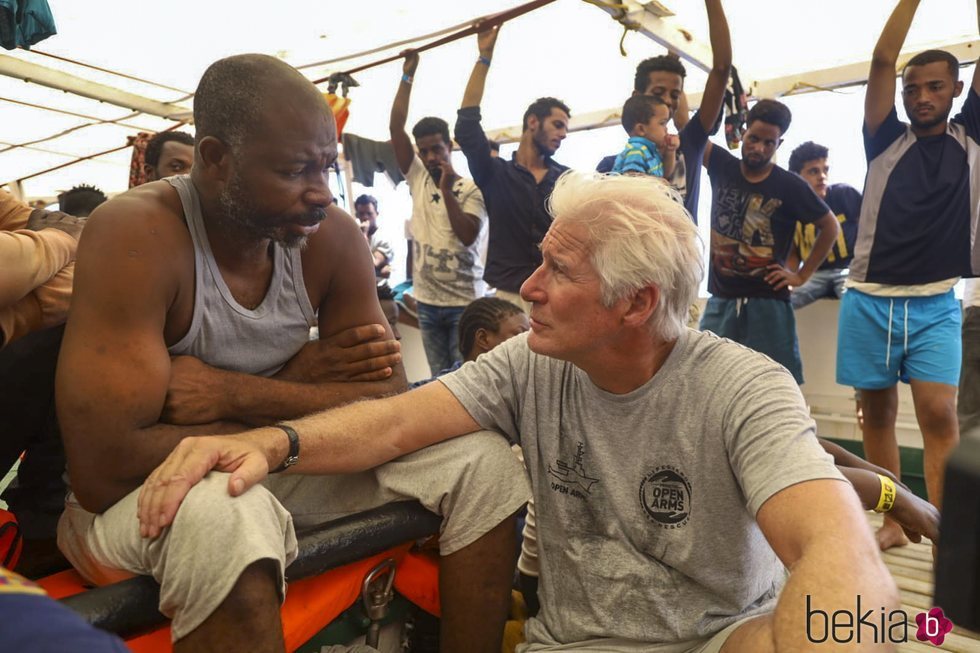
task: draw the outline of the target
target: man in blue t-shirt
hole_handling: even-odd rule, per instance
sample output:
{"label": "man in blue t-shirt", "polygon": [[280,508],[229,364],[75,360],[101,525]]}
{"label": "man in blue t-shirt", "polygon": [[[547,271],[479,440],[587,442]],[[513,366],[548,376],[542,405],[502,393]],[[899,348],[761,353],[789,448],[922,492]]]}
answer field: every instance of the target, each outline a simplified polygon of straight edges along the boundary
{"label": "man in blue t-shirt", "polygon": [[[911,58],[902,72],[902,98],[911,125],[900,121],[895,107],[896,63],[920,0],[900,0],[881,33],[872,58],[865,104],[864,138],[868,169],[855,254],[840,311],[838,335],[837,382],[860,389],[864,416],[863,440],[869,461],[899,473],[899,452],[896,439],[897,380],[909,381],[924,445],[924,471],[929,500],[940,506],[945,460],[959,438],[956,416],[956,396],[961,360],[960,308],[952,289],[961,276],[974,276],[980,263],[971,249],[971,224],[977,223],[980,179],[980,65],[976,70],[962,112],[950,121],[953,98],[962,94],[964,83],[958,80],[958,60],[946,51],[930,50]],[[899,526],[887,519],[877,535],[881,549],[908,543]]]}
{"label": "man in blue t-shirt", "polygon": [[[806,283],[792,289],[791,302],[794,309],[799,309],[821,298],[841,298],[855,244],[861,204],[861,192],[849,185],[843,183],[828,185],[829,166],[828,161],[829,149],[810,140],[794,149],[789,158],[788,168],[808,182],[813,190],[828,206],[839,222],[840,231],[828,257]],[[816,230],[812,224],[797,223],[787,268],[791,270],[798,269],[800,261],[806,259],[811,251],[817,236]]]}
{"label": "man in blue t-shirt", "polygon": [[[674,56],[664,55],[646,59],[636,67],[633,95],[651,95],[659,97],[669,105],[680,141],[673,175],[665,177],[684,199],[685,207],[697,223],[701,173],[700,166],[709,134],[716,130],[731,69],[732,53],[728,23],[720,0],[705,0],[709,27],[709,35],[712,52],[712,67],[705,85],[699,110],[689,120],[683,88],[686,71],[682,63]],[[598,172],[609,173],[613,168],[617,155],[610,155],[601,160],[597,167]]]}
{"label": "man in blue t-shirt", "polygon": [[[791,121],[789,108],[775,100],[760,100],[748,113],[740,160],[724,149],[708,144],[703,158],[712,186],[711,235],[708,290],[711,294],[700,323],[701,328],[738,342],[769,356],[786,367],[801,385],[803,378],[793,312],[790,303],[790,287],[802,286],[823,262],[837,237],[839,224],[827,206],[803,179],[775,165],[772,160]],[[809,255],[798,270],[785,267],[797,222],[813,224],[818,234]]]}

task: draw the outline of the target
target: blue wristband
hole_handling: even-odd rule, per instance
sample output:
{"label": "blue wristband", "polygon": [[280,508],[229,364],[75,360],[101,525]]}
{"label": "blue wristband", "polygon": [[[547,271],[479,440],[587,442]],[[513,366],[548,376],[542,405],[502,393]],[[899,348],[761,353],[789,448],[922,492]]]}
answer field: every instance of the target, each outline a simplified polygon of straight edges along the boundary
{"label": "blue wristband", "polygon": [[403,74],[402,78],[401,79],[402,82],[411,85],[413,82],[413,78],[406,74]]}
{"label": "blue wristband", "polygon": [[491,63],[491,59],[481,55],[478,59],[478,63],[481,63],[486,66],[489,67]]}

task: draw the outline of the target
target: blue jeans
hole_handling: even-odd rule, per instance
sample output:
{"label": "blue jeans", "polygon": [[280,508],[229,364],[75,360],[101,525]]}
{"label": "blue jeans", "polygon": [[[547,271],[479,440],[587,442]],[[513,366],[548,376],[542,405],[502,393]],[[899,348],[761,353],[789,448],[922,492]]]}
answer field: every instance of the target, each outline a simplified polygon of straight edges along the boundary
{"label": "blue jeans", "polygon": [[417,302],[418,308],[418,320],[421,332],[423,345],[431,373],[435,375],[451,366],[456,362],[462,360],[462,355],[459,350],[459,340],[458,327],[460,319],[465,307],[443,307]]}
{"label": "blue jeans", "polygon": [[826,298],[833,298],[840,299],[844,291],[844,286],[847,276],[844,269],[829,269],[825,270],[818,270],[800,287],[793,289],[791,296],[791,304],[794,309],[799,309],[819,299]]}

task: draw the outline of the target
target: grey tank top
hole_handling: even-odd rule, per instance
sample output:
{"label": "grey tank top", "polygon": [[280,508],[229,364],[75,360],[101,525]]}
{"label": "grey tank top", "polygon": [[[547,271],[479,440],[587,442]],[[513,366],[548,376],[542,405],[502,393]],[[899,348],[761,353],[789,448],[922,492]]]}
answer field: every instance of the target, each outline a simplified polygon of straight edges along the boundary
{"label": "grey tank top", "polygon": [[316,317],[304,284],[300,248],[289,248],[273,242],[273,275],[267,294],[259,306],[253,310],[240,305],[233,297],[222,276],[213,255],[203,221],[199,196],[188,175],[167,178],[179,195],[195,252],[195,287],[193,316],[189,330],[178,342],[167,349],[171,355],[191,355],[214,367],[254,375],[269,376],[275,373],[309,341],[310,328],[316,324]]}

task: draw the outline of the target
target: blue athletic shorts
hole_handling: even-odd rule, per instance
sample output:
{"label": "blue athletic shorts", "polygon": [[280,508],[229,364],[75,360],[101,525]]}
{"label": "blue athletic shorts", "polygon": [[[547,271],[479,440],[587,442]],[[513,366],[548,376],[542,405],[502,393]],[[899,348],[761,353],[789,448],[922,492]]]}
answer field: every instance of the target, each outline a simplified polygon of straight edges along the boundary
{"label": "blue athletic shorts", "polygon": [[958,386],[961,365],[961,310],[952,290],[940,295],[924,297],[878,297],[850,289],[842,297],[839,315],[836,376],[837,383],[861,389],[873,390],[890,388],[900,380],[907,383],[912,379]]}
{"label": "blue athletic shorts", "polygon": [[711,331],[719,336],[727,338],[768,356],[788,369],[799,385],[803,383],[802,365],[799,350],[793,310],[789,301],[766,298],[746,298],[734,299],[711,297],[707,302],[700,324],[701,330]]}

